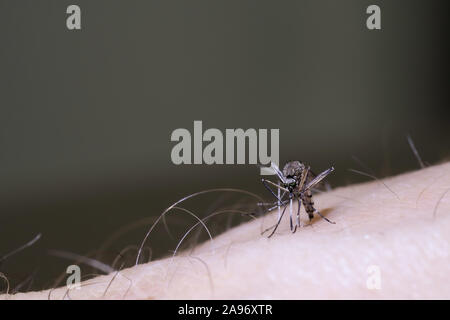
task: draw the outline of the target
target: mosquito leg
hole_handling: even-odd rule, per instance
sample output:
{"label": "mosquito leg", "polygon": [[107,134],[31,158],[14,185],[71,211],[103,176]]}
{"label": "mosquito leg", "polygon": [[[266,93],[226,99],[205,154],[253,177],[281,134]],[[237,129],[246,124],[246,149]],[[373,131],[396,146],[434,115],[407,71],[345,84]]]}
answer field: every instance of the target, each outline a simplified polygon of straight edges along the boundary
{"label": "mosquito leg", "polygon": [[[278,219],[279,219],[281,215],[281,211],[280,202],[282,200],[279,200],[278,205]],[[281,199],[281,192],[280,188],[277,188],[277,193],[278,199]],[[277,185],[280,186],[280,184],[278,181]]]}
{"label": "mosquito leg", "polygon": [[[286,193],[286,191],[287,189],[282,188],[278,181],[278,184],[274,184],[274,183],[268,180],[262,179],[262,181],[266,189],[270,191],[273,196],[278,200],[277,204],[278,212],[278,218],[280,218],[281,214],[281,209],[282,199]],[[269,183],[276,186],[277,188],[277,196],[273,191],[270,187],[269,187],[267,183]],[[283,194],[281,196],[281,190],[283,190]]]}
{"label": "mosquito leg", "polygon": [[300,216],[301,201],[300,198],[297,198],[298,203],[297,216],[297,226],[300,227],[301,227]]}
{"label": "mosquito leg", "polygon": [[268,228],[261,233],[262,236],[265,232],[266,232],[273,228],[274,228],[274,229],[268,237],[269,238],[274,234],[278,227],[286,210],[287,207],[285,206],[280,217],[277,222],[274,226]]}
{"label": "mosquito leg", "polygon": [[295,233],[297,229],[297,225],[293,226],[293,217],[292,198],[290,198],[289,206],[290,216],[290,229],[292,233]]}
{"label": "mosquito leg", "polygon": [[286,200],[282,200],[280,203],[276,202],[272,202],[268,203],[264,202],[258,202],[257,205],[260,206],[268,206],[273,205],[275,206],[268,208],[266,212],[272,211],[274,209],[278,208],[278,204],[281,207],[285,205],[290,201]]}
{"label": "mosquito leg", "polygon": [[320,213],[321,212],[315,209],[314,213],[315,212],[316,213],[322,218],[328,222],[332,224],[336,224],[335,222],[331,221],[325,217]]}
{"label": "mosquito leg", "polygon": [[[264,184],[266,185],[266,183],[270,184],[275,187],[286,192],[289,192],[289,190],[269,180],[263,179],[261,179]],[[275,195],[272,191],[271,191],[273,195],[274,194]],[[270,190],[272,189],[268,189]],[[266,187],[267,189],[267,186]]]}
{"label": "mosquito leg", "polygon": [[272,184],[274,184],[270,181],[265,179],[261,179],[262,182],[264,186],[278,201],[279,204],[281,201],[281,200],[273,191],[269,186],[268,183],[269,182]]}
{"label": "mosquito leg", "polygon": [[287,207],[285,206],[283,210],[279,220],[278,220],[276,225],[271,233],[268,237],[269,238],[273,236],[273,235],[276,231],[278,227],[285,212]]}

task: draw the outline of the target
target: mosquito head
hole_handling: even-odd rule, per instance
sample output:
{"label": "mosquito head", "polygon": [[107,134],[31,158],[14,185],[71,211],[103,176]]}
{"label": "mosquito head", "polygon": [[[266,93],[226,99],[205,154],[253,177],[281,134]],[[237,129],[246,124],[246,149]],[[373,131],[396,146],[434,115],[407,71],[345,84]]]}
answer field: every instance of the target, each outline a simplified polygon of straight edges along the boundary
{"label": "mosquito head", "polygon": [[295,188],[296,188],[298,184],[298,180],[291,178],[285,178],[285,182],[283,183],[283,187],[287,189],[291,192],[293,192]]}
{"label": "mosquito head", "polygon": [[291,162],[287,162],[283,169],[282,173],[285,178],[285,181],[284,186],[292,192],[299,184],[302,179],[303,175],[305,172],[305,166],[302,162],[298,161],[289,161]]}

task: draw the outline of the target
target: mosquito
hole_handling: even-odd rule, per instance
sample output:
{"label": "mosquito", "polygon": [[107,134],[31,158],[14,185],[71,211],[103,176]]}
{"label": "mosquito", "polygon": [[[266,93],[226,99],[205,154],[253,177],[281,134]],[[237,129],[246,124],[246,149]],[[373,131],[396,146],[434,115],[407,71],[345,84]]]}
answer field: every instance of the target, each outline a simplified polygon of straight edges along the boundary
{"label": "mosquito", "polygon": [[[290,213],[290,229],[292,233],[296,232],[297,228],[302,226],[300,220],[300,210],[302,202],[310,221],[313,219],[315,213],[331,224],[336,224],[321,214],[318,210],[314,208],[314,202],[312,198],[312,189],[317,185],[335,169],[332,167],[317,175],[312,172],[309,166],[299,161],[289,161],[283,168],[281,172],[277,165],[272,162],[271,166],[280,181],[276,183],[266,179],[262,179],[263,186],[278,200],[270,205],[273,205],[268,211],[278,208],[278,219],[276,224],[262,232],[263,234],[273,228],[269,238],[275,233],[280,223],[288,205]],[[298,203],[296,218],[296,222],[294,224],[294,217],[292,205],[295,199]],[[277,195],[272,189],[270,186],[277,188]],[[282,211],[280,207],[284,207]]]}

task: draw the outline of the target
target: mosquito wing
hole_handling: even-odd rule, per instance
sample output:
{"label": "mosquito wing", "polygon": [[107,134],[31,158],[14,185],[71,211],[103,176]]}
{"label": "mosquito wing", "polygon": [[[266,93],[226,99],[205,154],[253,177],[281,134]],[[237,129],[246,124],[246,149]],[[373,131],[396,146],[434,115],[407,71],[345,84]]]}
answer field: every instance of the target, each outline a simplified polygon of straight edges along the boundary
{"label": "mosquito wing", "polygon": [[334,171],[334,167],[332,167],[324,171],[316,176],[310,181],[307,184],[304,189],[305,190],[309,190],[307,189],[313,188],[318,184],[327,176],[332,172]]}

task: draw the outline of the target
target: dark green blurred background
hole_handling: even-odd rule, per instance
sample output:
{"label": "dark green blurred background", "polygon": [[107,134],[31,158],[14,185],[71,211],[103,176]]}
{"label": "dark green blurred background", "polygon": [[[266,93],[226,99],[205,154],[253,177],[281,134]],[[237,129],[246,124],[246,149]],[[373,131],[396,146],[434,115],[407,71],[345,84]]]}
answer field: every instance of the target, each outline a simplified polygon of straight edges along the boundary
{"label": "dark green blurred background", "polygon": [[[280,162],[292,159],[307,161],[318,172],[334,164],[336,171],[328,180],[335,186],[367,180],[349,172],[348,168],[362,169],[351,159],[354,154],[373,169],[379,177],[419,168],[404,135],[410,133],[424,160],[434,164],[449,156],[448,67],[447,30],[448,8],[444,1],[309,1],[219,0],[97,1],[0,0],[0,255],[9,252],[41,232],[44,236],[36,245],[4,262],[0,268],[20,290],[42,288],[68,265],[69,261],[47,255],[46,249],[59,249],[84,254],[97,249],[108,236],[123,226],[146,217],[154,216],[183,195],[213,187],[243,188],[268,197],[261,184],[257,168],[249,165],[175,166],[170,159],[170,134],[176,127],[192,130],[193,120],[202,120],[204,128],[280,128]],[[121,249],[142,239],[146,228],[141,226],[115,242],[105,255],[104,262],[110,262]],[[66,7],[77,3],[82,9],[82,31],[69,31],[66,27]],[[150,242],[156,256],[165,254],[177,244],[163,231],[158,231]],[[382,30],[370,31],[366,28],[366,7],[374,3],[381,7]],[[204,199],[205,204],[217,207],[218,195]],[[187,219],[185,225],[178,223],[179,231],[196,221]],[[201,215],[208,211],[192,205]]]}

